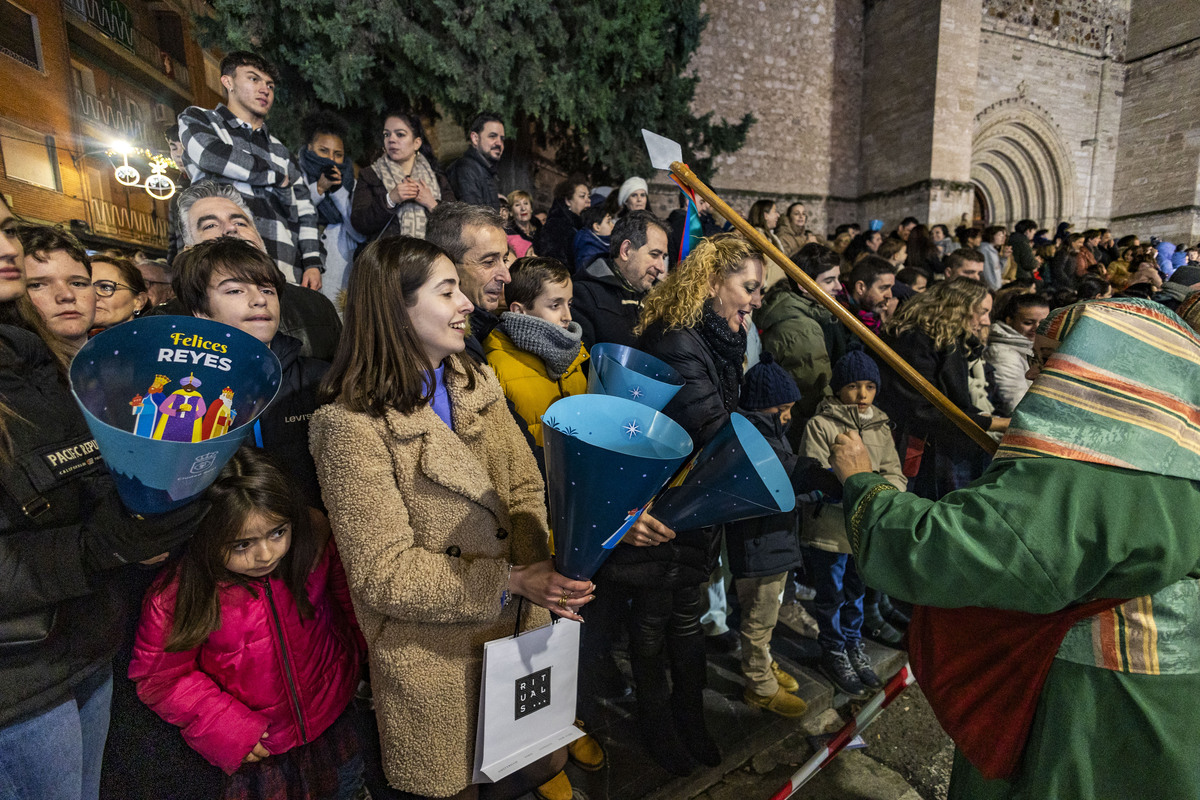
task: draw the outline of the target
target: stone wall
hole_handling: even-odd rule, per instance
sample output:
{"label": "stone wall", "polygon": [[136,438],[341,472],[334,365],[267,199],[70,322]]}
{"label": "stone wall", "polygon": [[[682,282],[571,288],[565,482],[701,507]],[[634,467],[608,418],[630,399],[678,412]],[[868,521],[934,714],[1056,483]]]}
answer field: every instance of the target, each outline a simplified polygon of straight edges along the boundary
{"label": "stone wall", "polygon": [[[783,205],[802,199],[809,205],[810,227],[822,231],[827,223],[826,197],[852,197],[856,195],[860,105],[862,0],[798,0],[784,4],[759,0],[708,0],[703,7],[710,18],[689,68],[702,77],[693,105],[697,113],[715,112],[718,117],[736,119],[749,110],[758,118],[740,152],[719,159],[712,184],[729,203],[744,212],[759,197],[772,197]],[[669,198],[668,207],[675,208],[674,196]]]}
{"label": "stone wall", "polygon": [[1133,0],[1129,15],[1129,30],[1126,59],[1133,61],[1168,48],[1200,37],[1200,6],[1193,0]]}
{"label": "stone wall", "polygon": [[1106,46],[1117,56],[1124,52],[1130,0],[983,0],[984,27],[1072,51],[1099,54]]}
{"label": "stone wall", "polygon": [[[1002,105],[1023,107],[1028,112],[1025,120],[1014,114],[1014,124],[1026,127],[1044,127],[1047,149],[1057,153],[1059,187],[1039,187],[1037,183],[1053,183],[1057,178],[1052,174],[1030,175],[1030,188],[1058,196],[1059,202],[1029,213],[1044,225],[1050,225],[1059,214],[1072,219],[1079,226],[1106,225],[1111,214],[1112,185],[1120,117],[1123,71],[1120,63],[1096,50],[1066,49],[1014,32],[1014,23],[997,25],[994,18],[985,14],[980,42],[975,125],[976,133],[987,124],[989,115]],[[1016,219],[1000,218],[999,223],[1013,223]],[[976,164],[982,155],[976,152]]]}
{"label": "stone wall", "polygon": [[[1200,125],[1200,40],[1194,38],[1154,54],[1134,60],[1128,65],[1113,197],[1113,227],[1171,240],[1196,242],[1200,237]],[[1131,28],[1131,39],[1135,40],[1136,28]]]}
{"label": "stone wall", "polygon": [[[741,152],[722,158],[712,186],[743,212],[758,197],[807,201],[811,228],[824,231],[848,220],[884,219],[887,227],[908,214],[933,222],[953,222],[970,206],[990,147],[995,158],[1013,156],[1011,171],[1025,183],[1012,186],[1006,214],[1028,209],[1048,226],[1061,214],[1081,227],[1108,226],[1119,232],[1149,226],[1184,233],[1195,229],[1200,203],[1196,190],[1200,160],[1200,0],[785,0],[706,0],[710,22],[691,67],[702,79],[696,95],[695,110],[734,119],[749,110],[759,118]],[[664,211],[675,207],[674,188],[667,185],[655,195]],[[1017,218],[998,215],[995,221],[1012,224]]]}

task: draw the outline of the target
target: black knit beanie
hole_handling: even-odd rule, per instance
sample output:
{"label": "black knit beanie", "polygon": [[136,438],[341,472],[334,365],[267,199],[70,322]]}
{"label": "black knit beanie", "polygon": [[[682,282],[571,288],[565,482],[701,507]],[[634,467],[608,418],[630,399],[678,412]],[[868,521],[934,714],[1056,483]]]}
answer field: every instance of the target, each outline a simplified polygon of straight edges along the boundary
{"label": "black knit beanie", "polygon": [[765,351],[760,355],[758,363],[746,372],[739,401],[740,406],[751,411],[764,409],[799,401],[802,395],[791,376],[775,362],[771,353]]}
{"label": "black knit beanie", "polygon": [[834,365],[829,386],[835,394],[848,384],[860,381],[872,381],[878,387],[880,383],[880,374],[878,366],[866,352],[861,350],[852,350],[840,358]]}

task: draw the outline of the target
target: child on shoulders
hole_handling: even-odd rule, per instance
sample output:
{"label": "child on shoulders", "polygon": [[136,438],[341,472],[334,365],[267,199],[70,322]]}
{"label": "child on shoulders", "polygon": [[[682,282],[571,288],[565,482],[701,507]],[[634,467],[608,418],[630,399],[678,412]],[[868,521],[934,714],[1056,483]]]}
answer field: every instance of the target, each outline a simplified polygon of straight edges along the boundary
{"label": "child on shoulders", "polygon": [[611,235],[615,221],[602,205],[586,208],[581,214],[582,226],[575,234],[574,245],[575,262],[573,273],[577,274],[583,272],[597,257],[609,255]]}

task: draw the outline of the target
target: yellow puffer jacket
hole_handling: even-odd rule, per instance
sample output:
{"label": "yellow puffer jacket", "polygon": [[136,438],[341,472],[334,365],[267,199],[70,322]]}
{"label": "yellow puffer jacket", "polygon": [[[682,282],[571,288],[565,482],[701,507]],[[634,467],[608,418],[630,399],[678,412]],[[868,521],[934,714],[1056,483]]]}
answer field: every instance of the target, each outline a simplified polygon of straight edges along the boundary
{"label": "yellow puffer jacket", "polygon": [[579,354],[558,381],[550,378],[544,363],[538,356],[518,348],[506,334],[497,329],[488,336],[483,345],[486,359],[494,371],[508,400],[514,407],[539,447],[543,446],[541,416],[551,404],[563,397],[587,393],[587,380],[581,365],[589,356],[585,347],[581,346]]}

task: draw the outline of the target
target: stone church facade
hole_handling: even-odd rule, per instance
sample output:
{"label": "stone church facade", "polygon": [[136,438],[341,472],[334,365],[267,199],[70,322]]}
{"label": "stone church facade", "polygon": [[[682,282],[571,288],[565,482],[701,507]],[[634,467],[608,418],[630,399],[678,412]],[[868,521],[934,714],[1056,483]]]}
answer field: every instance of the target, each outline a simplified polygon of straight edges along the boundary
{"label": "stone church facade", "polygon": [[[882,219],[889,227],[910,214],[926,222],[955,224],[963,214],[1008,226],[1028,216],[1048,228],[1065,218],[1081,229],[1095,226],[1194,243],[1200,234],[1200,0],[706,0],[710,21],[690,66],[701,78],[694,107],[733,119],[750,109],[758,119],[741,151],[720,159],[712,184],[729,202],[742,209],[760,197],[807,203],[811,228],[823,232],[844,221]],[[675,205],[663,186],[662,205]]]}

